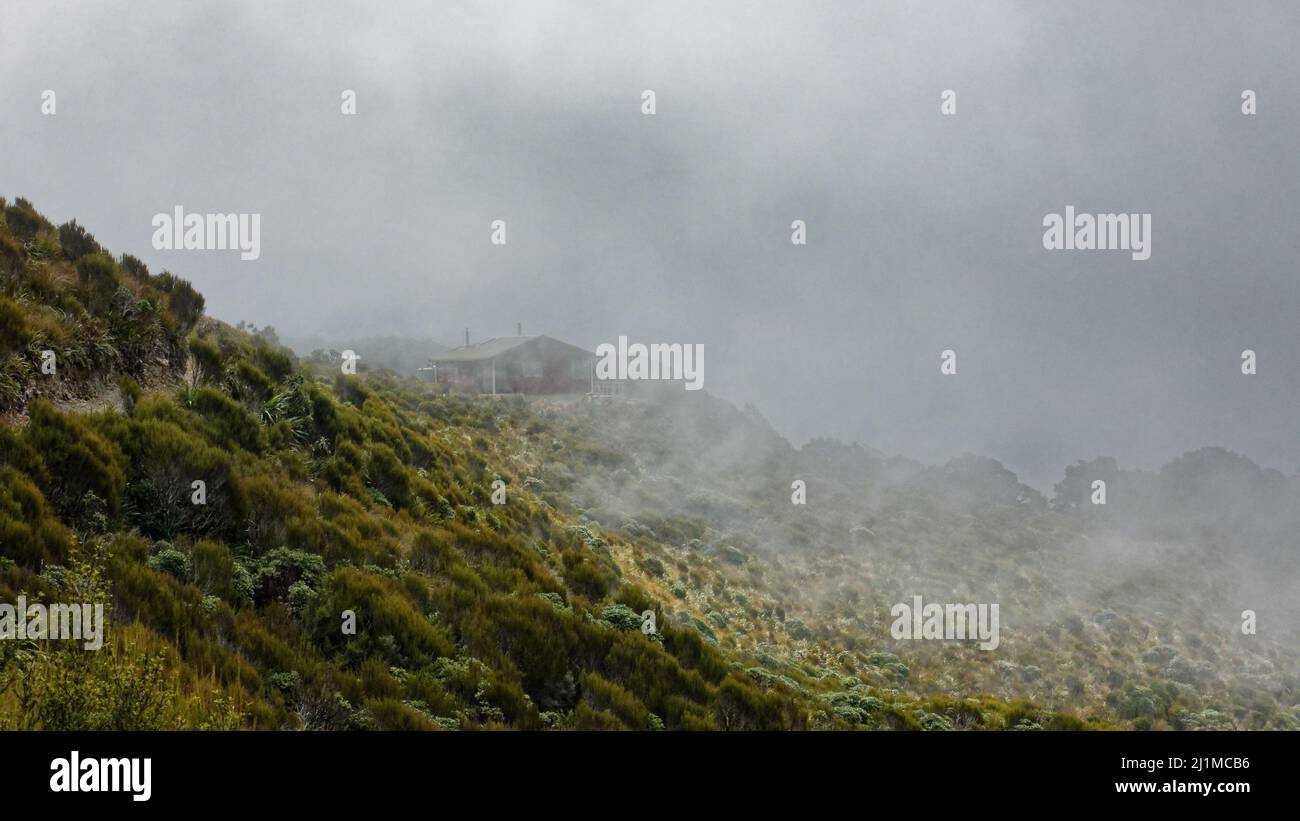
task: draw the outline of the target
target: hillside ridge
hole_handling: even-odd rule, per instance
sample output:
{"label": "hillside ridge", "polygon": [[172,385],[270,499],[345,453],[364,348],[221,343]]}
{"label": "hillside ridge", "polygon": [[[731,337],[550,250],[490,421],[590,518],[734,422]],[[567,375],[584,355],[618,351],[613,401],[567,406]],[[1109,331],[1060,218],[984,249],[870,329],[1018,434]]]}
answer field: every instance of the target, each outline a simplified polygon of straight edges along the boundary
{"label": "hillside ridge", "polygon": [[[42,639],[0,642],[0,727],[59,729],[1011,729],[1300,727],[1295,657],[1277,633],[1245,638],[1234,623],[1244,603],[1268,601],[1241,567],[1292,554],[1295,481],[1216,448],[1193,451],[1156,474],[1126,471],[1107,459],[1073,465],[1049,501],[993,460],[966,455],[937,468],[824,439],[794,449],[756,414],[708,396],[568,408],[446,395],[431,384],[363,366],[355,377],[202,315],[203,298],[181,279],[107,253],[76,223],[55,227],[18,199],[0,223],[2,401],[27,424],[0,424],[0,601],[99,601],[112,615],[105,649],[90,654]],[[890,607],[918,595],[937,602],[1000,602],[1007,627],[995,654],[969,641],[912,642],[892,639]],[[84,413],[58,407],[38,368],[44,351],[53,351],[70,388],[99,398]],[[1121,492],[1103,512],[1081,503],[1088,479],[1100,470]],[[1221,496],[1222,521],[1190,515]],[[809,504],[791,505],[792,481],[806,481]],[[1258,606],[1276,624],[1284,614]]]}

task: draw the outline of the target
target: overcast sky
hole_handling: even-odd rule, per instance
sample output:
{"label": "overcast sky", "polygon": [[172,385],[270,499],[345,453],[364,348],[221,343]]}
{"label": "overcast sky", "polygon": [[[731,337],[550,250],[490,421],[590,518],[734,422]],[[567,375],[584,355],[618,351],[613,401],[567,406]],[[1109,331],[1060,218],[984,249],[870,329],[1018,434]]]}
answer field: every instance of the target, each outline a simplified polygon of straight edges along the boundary
{"label": "overcast sky", "polygon": [[[1072,460],[1112,454],[1125,467],[1152,468],[1196,446],[1223,445],[1291,475],[1300,463],[1300,288],[1297,282],[1300,103],[1300,5],[1292,3],[509,3],[46,3],[6,3],[0,41],[0,195],[25,196],[55,222],[77,217],[106,246],[193,280],[216,318],[274,325],[282,336],[413,334],[459,345],[466,325],[475,339],[513,334],[516,324],[590,348],[614,339],[705,344],[705,389],[757,408],[796,444],[823,434],[936,463],[968,450],[998,458],[1028,481],[1047,488]],[[1042,246],[1042,217],[1072,204],[1081,212],[1151,212],[1152,257],[1143,263],[1122,252],[1048,252]],[[151,218],[179,204],[191,211],[261,213],[262,257],[241,263],[237,252],[153,250]],[[1258,351],[1259,374],[1240,374],[1242,349]],[[957,351],[958,375],[940,375],[942,350]],[[808,245],[790,244],[792,220],[807,221]],[[508,245],[491,245],[489,224],[506,220]],[[1258,115],[1241,114],[1242,89],[1258,93]],[[57,115],[41,116],[42,90],[57,92]],[[358,114],[340,113],[342,90],[356,90]],[[939,113],[944,89],[957,92],[956,116]],[[641,114],[642,90],[657,92],[657,114]]]}

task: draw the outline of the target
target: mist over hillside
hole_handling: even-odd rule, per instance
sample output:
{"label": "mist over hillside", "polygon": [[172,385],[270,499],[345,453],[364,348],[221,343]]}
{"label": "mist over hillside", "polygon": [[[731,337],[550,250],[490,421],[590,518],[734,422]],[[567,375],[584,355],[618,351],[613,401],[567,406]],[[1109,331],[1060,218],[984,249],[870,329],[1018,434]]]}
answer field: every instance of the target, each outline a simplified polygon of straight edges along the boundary
{"label": "mist over hillside", "polygon": [[448,346],[427,338],[391,336],[372,337],[360,336],[318,335],[300,338],[290,337],[281,342],[303,359],[340,360],[342,351],[364,352],[364,362],[371,368],[388,369],[404,375],[414,375],[422,368],[427,367],[432,356],[448,350]]}
{"label": "mist over hillside", "polygon": [[[1300,483],[1216,447],[1190,452],[1153,474],[1118,470],[1112,458],[1070,466],[1051,499],[1041,496],[992,459],[964,456],[937,468],[824,439],[795,450],[774,434],[761,417],[706,398],[683,397],[666,407],[597,409],[580,429],[625,457],[616,467],[574,479],[574,504],[605,527],[654,532],[678,518],[707,524],[679,553],[745,569],[730,581],[747,605],[736,609],[734,592],[708,598],[739,643],[761,653],[794,644],[797,658],[836,665],[835,647],[871,647],[895,654],[911,672],[891,686],[921,694],[991,692],[1099,716],[1118,714],[1143,726],[1214,727],[1295,726],[1297,621]],[[931,601],[1001,602],[1002,642],[997,654],[890,639],[890,607],[918,595]],[[764,629],[744,614],[762,590],[807,629],[806,644]],[[1107,504],[1092,505],[1087,490],[1095,477],[1110,482]],[[791,505],[791,481],[806,481],[807,505]],[[1259,635],[1243,635],[1242,618],[1247,609],[1259,617]]]}
{"label": "mist over hillside", "polygon": [[[1067,462],[1109,455],[1148,472],[1199,446],[1221,446],[1291,476],[1300,464],[1300,380],[1295,379],[1298,241],[1291,216],[1300,169],[1291,159],[1300,117],[1294,3],[1251,0],[1245,12],[1209,1],[1118,3],[929,2],[919,9],[888,3],[605,3],[603,12],[552,2],[447,10],[420,3],[332,3],[307,15],[277,4],[145,3],[23,3],[9,9],[0,36],[0,102],[10,114],[0,138],[5,193],[32,197],[58,223],[78,218],[110,247],[129,250],[155,270],[183,270],[222,320],[272,324],[284,338],[324,337],[336,349],[346,335],[432,337],[446,345],[511,332],[517,323],[589,349],[619,336],[701,343],[709,350],[708,390],[741,404],[754,403],[796,445],[825,435],[940,465],[963,451],[994,457],[1046,494]],[[152,248],[150,218],[179,204],[205,211],[261,212],[265,220],[260,258],[232,267],[225,254]],[[1152,257],[1046,251],[1041,221],[1065,209],[1152,214]],[[1245,348],[1259,352],[1259,373],[1242,376],[1238,357]],[[957,351],[958,374],[940,379],[939,354]],[[58,114],[42,116],[40,93],[58,94]],[[81,21],[48,37],[65,7]],[[790,244],[792,221],[807,224],[807,245]],[[508,244],[491,244],[491,224],[508,223]],[[1258,115],[1242,114],[1243,91],[1259,95]],[[356,92],[356,115],[340,112],[343,91]],[[657,92],[656,114],[641,112],[644,91]],[[957,112],[940,110],[949,89]]]}
{"label": "mist over hillside", "polygon": [[705,814],[769,812],[778,791],[825,815],[862,787],[912,812],[1076,808],[1133,793],[1197,796],[1220,808],[1291,793],[1300,696],[1300,241],[1294,222],[1300,191],[1300,4],[1292,0],[821,0],[813,4],[752,0],[449,0],[43,0],[4,4],[0,22],[0,739],[9,742],[0,808],[66,806],[364,816],[395,803],[513,802],[533,814],[541,794],[627,815],[630,798],[666,798]]}
{"label": "mist over hillside", "polygon": [[[1191,451],[1148,473],[1103,456],[1067,465],[1049,498],[991,458],[963,455],[937,466],[826,438],[793,448],[758,412],[676,384],[586,398],[463,397],[436,383],[363,361],[352,375],[331,352],[296,358],[270,329],[202,317],[204,299],[185,280],[107,251],[75,221],[56,227],[22,199],[0,203],[0,401],[0,602],[89,598],[112,613],[103,653],[88,653],[37,637],[0,644],[0,724],[8,728],[629,729],[1299,729],[1300,481],[1216,446]],[[898,607],[1000,608],[989,635],[908,635]]]}

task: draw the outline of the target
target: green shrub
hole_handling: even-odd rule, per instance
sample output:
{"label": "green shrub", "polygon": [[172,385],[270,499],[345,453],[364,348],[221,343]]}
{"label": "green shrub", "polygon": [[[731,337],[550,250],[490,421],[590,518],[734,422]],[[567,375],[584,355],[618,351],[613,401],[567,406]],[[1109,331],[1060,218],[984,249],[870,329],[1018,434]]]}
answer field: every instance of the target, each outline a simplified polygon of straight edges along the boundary
{"label": "green shrub", "polygon": [[42,488],[47,498],[59,500],[58,508],[61,514],[75,520],[81,518],[77,505],[87,492],[92,492],[107,503],[110,515],[118,515],[125,484],[124,460],[119,450],[109,441],[97,434],[78,416],[61,413],[43,400],[31,405],[29,423],[24,432],[26,444],[39,455],[46,469],[46,486]]}
{"label": "green shrub", "polygon": [[165,542],[159,542],[155,553],[150,557],[147,563],[150,568],[157,571],[169,573],[179,580],[187,582],[191,580],[193,575],[193,567],[191,558],[189,554],[173,547]]}
{"label": "green shrub", "polygon": [[639,630],[642,622],[640,614],[623,604],[614,604],[603,609],[600,620],[620,630]]}
{"label": "green shrub", "polygon": [[8,466],[0,466],[0,556],[6,557],[27,568],[35,569],[44,563],[65,563],[73,544],[73,536],[56,518],[38,487],[23,474]]}
{"label": "green shrub", "polygon": [[76,261],[86,254],[101,253],[102,249],[91,234],[77,224],[75,219],[59,227],[59,240],[64,258],[70,261]]}

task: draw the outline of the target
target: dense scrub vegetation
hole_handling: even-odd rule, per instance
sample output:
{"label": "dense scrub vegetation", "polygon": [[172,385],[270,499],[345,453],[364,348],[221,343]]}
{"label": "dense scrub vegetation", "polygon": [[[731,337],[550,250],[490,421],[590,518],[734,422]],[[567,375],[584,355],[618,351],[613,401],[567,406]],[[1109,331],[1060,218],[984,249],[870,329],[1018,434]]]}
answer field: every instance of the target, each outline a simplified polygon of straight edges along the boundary
{"label": "dense scrub vegetation", "polygon": [[[1292,658],[1189,627],[1172,600],[1160,615],[1126,606],[1125,585],[1156,584],[1138,573],[1090,591],[1067,550],[1082,529],[1067,486],[1055,506],[988,460],[963,459],[939,470],[824,441],[794,451],[755,416],[714,401],[569,406],[445,397],[426,384],[375,371],[344,377],[329,359],[302,364],[265,334],[253,335],[199,316],[203,299],[168,273],[154,277],[130,256],[114,261],[75,223],[55,229],[21,200],[5,207],[0,246],[6,400],[23,418],[0,428],[0,601],[102,601],[111,617],[105,647],[89,653],[66,641],[0,641],[0,728],[616,729],[1072,729],[1107,726],[1286,726],[1299,720]],[[1002,601],[1020,622],[995,656],[964,644],[891,642],[887,609],[915,592],[953,601]],[[92,413],[67,413],[37,366],[48,349],[55,349],[64,385],[111,377],[116,403]],[[1153,589],[1193,592],[1199,563]],[[810,505],[789,505],[792,478],[809,480]],[[174,379],[145,386],[160,357]],[[496,480],[506,483],[506,504],[491,501]]]}
{"label": "dense scrub vegetation", "polygon": [[55,228],[21,197],[11,204],[0,198],[0,396],[0,414],[17,410],[38,395],[75,396],[119,374],[147,380],[176,370],[183,364],[183,340],[202,314],[204,299],[189,283],[166,272],[153,276],[141,261],[127,254],[114,260],[76,220]]}
{"label": "dense scrub vegetation", "polygon": [[[1187,452],[1157,472],[1121,470],[1113,458],[1072,465],[1049,500],[994,460],[966,455],[935,467],[824,439],[793,449],[753,411],[678,393],[678,398],[556,415],[549,435],[608,455],[578,469],[562,460],[539,458],[534,470],[589,521],[630,541],[635,558],[628,574],[725,649],[758,658],[764,670],[812,693],[803,677],[888,699],[930,730],[947,726],[924,714],[943,715],[956,727],[1049,728],[1082,724],[1161,729],[1300,729],[1299,570],[1300,478],[1265,469],[1219,447]],[[928,603],[1000,603],[1001,645],[991,653],[965,641],[893,641],[891,606],[919,594]],[[1093,480],[1108,482],[1107,505],[1091,504]],[[790,503],[794,479],[807,482],[807,505]],[[1242,630],[1246,610],[1258,620],[1254,634]],[[851,695],[831,693],[837,706]]]}
{"label": "dense scrub vegetation", "polygon": [[[788,696],[769,692],[734,671],[718,651],[664,619],[656,633],[642,633],[640,612],[657,606],[634,586],[623,584],[608,552],[594,549],[570,520],[521,493],[506,506],[489,504],[490,482],[498,476],[479,431],[509,423],[498,408],[402,395],[343,378],[331,389],[302,378],[285,355],[226,334],[193,340],[218,367],[198,385],[167,395],[137,395],[126,414],[109,411],[78,417],[36,401],[25,428],[2,431],[0,482],[1,596],[57,601],[97,596],[112,604],[114,642],[104,654],[4,642],[7,691],[0,712],[8,726],[183,726],[449,728],[476,726],[637,728],[805,726],[804,709]],[[198,479],[206,484],[206,504],[192,504],[191,486]],[[342,633],[343,612],[356,613],[356,636]],[[162,704],[140,698],[140,687],[159,694]]]}
{"label": "dense scrub vegetation", "polygon": [[[56,231],[23,201],[6,207],[4,303],[8,402],[19,402],[41,392],[31,365],[51,347],[63,363],[121,376],[124,410],[74,415],[36,398],[24,426],[0,428],[0,599],[100,601],[111,605],[110,643],[98,654],[43,641],[0,643],[0,725],[45,728],[272,727],[351,728],[792,728],[806,726],[805,710],[791,696],[758,686],[694,633],[663,620],[656,632],[641,631],[641,612],[656,607],[573,520],[520,490],[509,505],[490,505],[490,482],[514,478],[496,465],[490,435],[505,425],[524,425],[525,408],[473,404],[397,391],[391,384],[341,377],[326,385],[303,373],[287,352],[229,328],[209,324],[183,341],[194,377],[165,394],[145,392],[129,377],[140,372],[145,356],[181,353],[182,340],[194,328],[202,301],[169,276],[153,277],[129,257],[114,262],[74,223]],[[355,615],[356,635],[344,634],[345,611]],[[204,504],[194,503],[195,482],[203,482]]]}

